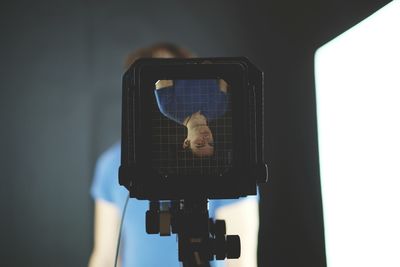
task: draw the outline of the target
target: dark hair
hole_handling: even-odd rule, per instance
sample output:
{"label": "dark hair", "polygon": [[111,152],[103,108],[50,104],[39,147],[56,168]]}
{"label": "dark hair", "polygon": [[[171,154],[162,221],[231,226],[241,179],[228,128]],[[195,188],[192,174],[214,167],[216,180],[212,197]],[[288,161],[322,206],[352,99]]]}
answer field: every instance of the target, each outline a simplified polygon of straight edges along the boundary
{"label": "dark hair", "polygon": [[173,57],[178,58],[189,58],[194,56],[194,54],[188,50],[184,48],[171,43],[164,42],[160,42],[147,47],[140,48],[134,51],[127,56],[124,63],[124,68],[127,69],[138,59],[141,58],[148,58],[157,57],[157,52],[162,51],[166,51],[170,53]]}

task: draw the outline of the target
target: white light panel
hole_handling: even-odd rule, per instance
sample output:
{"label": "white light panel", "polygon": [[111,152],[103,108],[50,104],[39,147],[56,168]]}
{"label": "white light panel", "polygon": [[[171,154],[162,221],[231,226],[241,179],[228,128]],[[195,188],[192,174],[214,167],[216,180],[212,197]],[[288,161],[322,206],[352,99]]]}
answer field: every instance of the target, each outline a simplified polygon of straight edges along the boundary
{"label": "white light panel", "polygon": [[317,104],[320,168],[324,216],[327,259],[328,267],[400,267],[400,1],[396,0],[387,5],[360,23],[320,48],[315,55],[315,69]]}

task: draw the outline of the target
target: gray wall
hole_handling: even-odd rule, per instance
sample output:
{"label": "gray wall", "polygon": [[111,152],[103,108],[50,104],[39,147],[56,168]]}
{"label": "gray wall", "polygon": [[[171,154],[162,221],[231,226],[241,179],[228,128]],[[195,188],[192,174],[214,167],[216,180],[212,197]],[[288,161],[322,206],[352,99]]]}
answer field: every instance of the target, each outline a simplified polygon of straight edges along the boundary
{"label": "gray wall", "polygon": [[278,1],[250,1],[246,3],[227,1],[104,1],[78,1],[43,0],[39,1],[2,1],[0,23],[0,121],[1,125],[0,148],[0,217],[0,266],[84,266],[88,259],[92,244],[92,222],[93,204],[88,194],[96,158],[101,152],[119,138],[122,60],[133,49],[158,41],[171,41],[188,47],[201,56],[247,56],[266,72],[266,100],[267,156],[272,175],[269,185],[261,190],[261,222],[259,256],[260,266],[324,266],[323,232],[318,171],[313,73],[313,53],[316,47],[378,8],[372,1],[345,2],[294,1],[282,4]]}

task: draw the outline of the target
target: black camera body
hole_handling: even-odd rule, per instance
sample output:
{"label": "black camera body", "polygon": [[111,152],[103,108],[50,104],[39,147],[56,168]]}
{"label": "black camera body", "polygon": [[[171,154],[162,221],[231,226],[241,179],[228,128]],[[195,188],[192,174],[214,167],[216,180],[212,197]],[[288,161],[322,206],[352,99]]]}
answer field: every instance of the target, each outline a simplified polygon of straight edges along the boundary
{"label": "black camera body", "polygon": [[[121,163],[119,170],[119,183],[128,189],[131,197],[147,200],[172,200],[205,198],[206,199],[220,199],[235,198],[257,194],[257,184],[267,182],[267,169],[264,157],[264,112],[263,73],[259,70],[244,57],[227,58],[160,59],[147,58],[137,60],[123,76],[122,116]],[[168,161],[154,161],[155,155],[161,155],[165,158],[178,158],[162,150],[163,144],[154,145],[160,133],[157,129],[161,128],[160,119],[156,117],[157,105],[154,86],[160,80],[176,81],[185,80],[224,80],[229,86],[229,128],[230,133],[220,138],[220,151],[217,144],[215,155],[209,159],[191,157],[190,162],[200,161],[200,170],[189,173],[180,171],[179,158],[177,165]],[[171,130],[165,135],[171,135]]]}

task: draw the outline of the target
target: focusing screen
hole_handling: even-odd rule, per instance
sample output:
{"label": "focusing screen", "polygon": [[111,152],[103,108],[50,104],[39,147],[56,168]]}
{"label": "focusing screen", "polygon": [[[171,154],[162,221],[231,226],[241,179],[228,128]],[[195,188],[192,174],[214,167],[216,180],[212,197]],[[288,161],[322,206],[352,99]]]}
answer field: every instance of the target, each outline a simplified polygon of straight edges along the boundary
{"label": "focusing screen", "polygon": [[152,168],[163,176],[174,175],[221,175],[231,168],[233,155],[232,146],[232,122],[231,87],[222,79],[207,79],[193,80],[158,80],[153,87],[155,102],[152,112]]}

